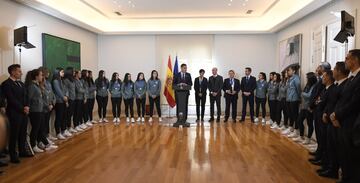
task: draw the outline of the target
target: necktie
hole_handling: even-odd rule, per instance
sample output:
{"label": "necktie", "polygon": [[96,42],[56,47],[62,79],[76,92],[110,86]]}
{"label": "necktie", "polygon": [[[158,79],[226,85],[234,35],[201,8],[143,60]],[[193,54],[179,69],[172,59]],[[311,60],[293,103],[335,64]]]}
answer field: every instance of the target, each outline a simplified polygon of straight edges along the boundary
{"label": "necktie", "polygon": [[19,81],[15,81],[16,85],[20,87],[22,87],[22,86]]}
{"label": "necktie", "polygon": [[351,76],[349,79],[349,81],[352,81],[354,78],[354,76]]}

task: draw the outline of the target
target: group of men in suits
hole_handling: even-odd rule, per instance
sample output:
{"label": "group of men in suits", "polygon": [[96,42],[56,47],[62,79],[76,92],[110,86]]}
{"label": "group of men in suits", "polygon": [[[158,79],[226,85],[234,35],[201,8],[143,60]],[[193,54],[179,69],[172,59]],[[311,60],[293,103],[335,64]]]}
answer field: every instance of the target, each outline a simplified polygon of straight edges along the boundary
{"label": "group of men in suits", "polygon": [[[247,102],[250,106],[250,111],[251,121],[254,122],[254,91],[256,88],[256,78],[251,75],[251,68],[245,68],[245,77],[243,77],[241,82],[235,78],[235,71],[231,69],[228,73],[229,77],[224,80],[222,76],[218,74],[218,70],[215,66],[212,70],[212,75],[208,79],[204,76],[205,72],[202,68],[199,72],[199,77],[195,78],[194,84],[196,107],[197,121],[204,121],[204,116],[207,92],[209,91],[210,103],[210,117],[209,122],[215,122],[215,104],[217,109],[217,115],[216,122],[220,122],[221,112],[221,96],[224,96],[226,105],[224,122],[227,122],[230,116],[230,108],[232,111],[232,115],[231,115],[233,122],[236,122],[237,112],[237,104],[239,92],[242,91],[243,103],[243,107],[242,116],[240,121],[243,122],[245,121]],[[191,77],[191,75],[187,72],[187,68],[186,64],[181,64],[181,72],[177,73],[174,77],[173,82],[173,87],[182,85],[185,86],[192,86],[193,84]],[[191,94],[187,91],[187,96]],[[188,105],[188,97],[187,97],[186,101]],[[186,110],[185,119],[187,116],[187,112]],[[224,95],[221,93],[224,92]]]}
{"label": "group of men in suits", "polygon": [[338,62],[332,72],[330,65],[321,65],[317,70],[319,77],[318,82],[315,87],[312,94],[313,100],[310,108],[314,113],[315,130],[318,146],[316,152],[310,154],[315,156],[309,160],[310,162],[321,167],[317,172],[320,176],[334,178],[339,178],[339,167],[342,171],[342,176],[340,182],[347,182],[351,183],[360,182],[360,132],[359,128],[360,122],[360,109],[358,105],[360,102],[360,49],[349,51],[345,62]]}

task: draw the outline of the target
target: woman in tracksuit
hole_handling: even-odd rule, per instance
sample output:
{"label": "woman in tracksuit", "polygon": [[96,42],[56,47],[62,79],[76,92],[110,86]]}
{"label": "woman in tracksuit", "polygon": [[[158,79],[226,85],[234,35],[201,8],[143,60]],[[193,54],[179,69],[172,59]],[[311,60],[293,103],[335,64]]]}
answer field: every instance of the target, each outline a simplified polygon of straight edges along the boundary
{"label": "woman in tracksuit", "polygon": [[146,81],[142,72],[139,72],[136,80],[134,84],[134,89],[136,101],[138,117],[137,122],[143,122],[145,121],[144,116],[145,118],[145,109],[146,97],[147,85]]}
{"label": "woman in tracksuit", "polygon": [[[303,90],[301,94],[302,98],[302,103],[300,113],[297,120],[297,123],[299,127],[300,133],[300,137],[299,137],[293,140],[298,142],[302,141],[302,144],[306,145],[309,144],[314,130],[313,121],[313,114],[309,109],[311,101],[311,94],[317,81],[317,78],[315,74],[316,73],[310,72],[306,74],[307,78],[307,83]],[[304,126],[303,122],[306,118],[308,128],[308,132],[307,137],[304,137]]]}
{"label": "woman in tracksuit", "polygon": [[155,102],[157,113],[158,113],[159,121],[160,123],[162,120],[161,116],[160,99],[161,86],[161,82],[158,78],[158,72],[155,70],[153,70],[151,74],[151,78],[148,80],[147,85],[148,96],[150,105],[150,115],[149,122],[151,122],[154,120],[152,119],[154,108],[154,104]]}
{"label": "woman in tracksuit", "polygon": [[123,81],[122,90],[122,95],[124,100],[125,106],[126,122],[128,123],[130,122],[129,113],[129,109],[130,111],[131,122],[133,123],[135,122],[134,117],[133,105],[134,97],[134,84],[132,80],[131,79],[131,75],[128,73],[126,73]]}
{"label": "woman in tracksuit", "polygon": [[69,67],[65,69],[64,85],[67,91],[69,99],[68,102],[66,110],[66,119],[65,117],[66,124],[66,128],[67,128],[64,133],[65,137],[72,137],[72,133],[76,133],[78,131],[74,129],[76,126],[76,125],[71,123],[73,122],[74,123],[74,119],[75,105],[74,103],[75,99],[75,90],[74,73],[74,69],[73,67]]}
{"label": "woman in tracksuit", "polygon": [[298,124],[295,124],[297,120],[299,112],[299,108],[301,97],[301,87],[300,78],[298,74],[296,74],[299,68],[299,66],[290,66],[287,71],[289,79],[288,84],[289,82],[289,85],[287,91],[287,95],[286,100],[288,105],[289,113],[288,111],[289,121],[290,119],[289,124],[290,128],[283,132],[284,135],[286,135],[291,138],[295,138],[299,136],[299,132],[296,130],[294,130],[294,123],[295,125],[295,129],[298,129]]}
{"label": "woman in tracksuit", "polygon": [[81,72],[77,70],[75,72],[74,84],[75,82],[75,95],[76,95],[74,104],[75,104],[74,122],[74,126],[75,126],[77,131],[83,131],[88,127],[83,120],[84,105],[86,102],[86,98],[87,94],[85,88],[84,82],[81,81]]}
{"label": "woman in tracksuit", "polygon": [[92,127],[93,125],[93,124],[89,119],[88,113],[89,115],[88,109],[89,111],[88,104],[89,93],[88,82],[88,70],[83,69],[81,72],[81,76],[80,80],[85,91],[84,95],[85,97],[83,105],[82,119],[84,123],[87,127]]}
{"label": "woman in tracksuit", "polygon": [[98,76],[99,77],[95,80],[96,90],[96,100],[98,104],[98,111],[99,119],[99,123],[106,122],[107,124],[108,120],[106,118],[106,117],[108,98],[109,81],[105,76],[105,71],[101,70],[100,69]]}
{"label": "woman in tracksuit", "polygon": [[272,77],[271,78],[270,82],[269,80],[268,91],[268,98],[270,114],[270,123],[272,128],[274,128],[276,127],[277,115],[276,116],[277,108],[277,98],[279,90],[279,84],[280,78],[278,74],[274,72]]}
{"label": "woman in tracksuit", "polygon": [[44,83],[44,96],[49,107],[45,107],[44,112],[45,112],[44,116],[45,120],[45,130],[44,128],[47,137],[50,142],[57,140],[57,138],[50,135],[50,117],[53,109],[56,103],[56,99],[51,83],[48,79],[50,74],[48,69],[44,67],[40,67],[39,69],[43,72],[44,78],[43,85]]}
{"label": "woman in tracksuit", "polygon": [[64,72],[63,68],[57,68],[54,72],[52,79],[52,84],[54,92],[56,98],[55,111],[55,130],[57,134],[57,138],[61,140],[67,139],[66,138],[63,134],[65,132],[66,128],[66,124],[65,120],[66,114],[66,106],[68,101],[67,92],[66,88],[63,83]]}
{"label": "woman in tracksuit", "polygon": [[87,114],[90,122],[94,123],[94,124],[98,122],[93,119],[93,112],[95,101],[95,95],[96,87],[95,83],[93,79],[92,71],[88,70],[88,76],[86,80],[86,84],[88,89],[88,93],[87,106],[88,112]]}
{"label": "woman in tracksuit", "polygon": [[[27,73],[25,85],[27,89],[27,98],[29,103],[30,111],[29,116],[31,124],[30,142],[32,149],[35,153],[41,153],[45,151],[41,147],[48,151],[58,147],[50,144],[46,137],[45,130],[45,123],[44,108],[48,106],[44,96],[43,97],[44,91],[44,87],[39,83],[43,82],[43,74],[40,69],[35,69]],[[37,143],[38,139],[42,145]]]}
{"label": "woman in tracksuit", "polygon": [[[278,105],[277,110],[278,108],[277,117],[277,121],[278,129],[282,130],[286,130],[288,127],[288,113],[286,99],[286,97],[288,85],[287,79],[288,81],[287,75],[285,71],[284,70],[281,74],[281,80],[279,86],[279,93],[277,98],[278,102]],[[283,124],[281,124],[281,121],[283,115]]]}
{"label": "woman in tracksuit", "polygon": [[265,73],[261,72],[260,71],[258,82],[257,80],[256,95],[255,101],[256,103],[256,114],[255,123],[258,123],[259,121],[259,113],[260,107],[261,105],[262,115],[262,124],[265,125],[266,121],[265,122],[266,112],[266,97],[268,86],[268,84],[266,80],[266,76]]}
{"label": "woman in tracksuit", "polygon": [[112,108],[113,117],[114,117],[113,121],[115,125],[118,125],[120,122],[121,108],[122,94],[121,92],[122,82],[119,77],[119,74],[115,72],[114,72],[112,76],[112,78],[110,82],[110,88],[109,88],[111,96]]}

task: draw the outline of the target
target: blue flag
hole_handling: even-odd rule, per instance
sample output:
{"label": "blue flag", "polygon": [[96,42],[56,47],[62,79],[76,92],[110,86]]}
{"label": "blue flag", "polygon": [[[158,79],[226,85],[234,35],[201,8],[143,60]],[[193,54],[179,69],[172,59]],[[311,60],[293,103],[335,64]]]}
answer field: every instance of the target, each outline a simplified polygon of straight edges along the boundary
{"label": "blue flag", "polygon": [[178,68],[178,57],[176,56],[175,62],[173,70],[173,74],[175,77],[176,73],[177,75],[179,71]]}

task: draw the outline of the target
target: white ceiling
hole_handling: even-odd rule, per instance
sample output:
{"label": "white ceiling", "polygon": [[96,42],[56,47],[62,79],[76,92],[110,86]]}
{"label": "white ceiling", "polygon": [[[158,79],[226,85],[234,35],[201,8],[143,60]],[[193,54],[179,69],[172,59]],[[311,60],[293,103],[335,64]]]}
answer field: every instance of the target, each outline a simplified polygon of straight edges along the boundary
{"label": "white ceiling", "polygon": [[[73,24],[100,34],[228,34],[269,33],[274,32],[292,23],[334,0],[14,0],[16,1]],[[115,15],[115,11],[121,12],[121,16]],[[249,10],[254,10],[251,14],[245,13]]]}
{"label": "white ceiling", "polygon": [[[131,18],[168,18],[191,17],[232,17],[255,16],[261,16],[274,5],[279,1],[277,0],[100,0],[82,0],[82,1],[96,10],[110,18],[121,18],[113,12],[121,12],[122,16],[120,17]],[[245,13],[249,10],[253,10],[254,11],[250,14]]]}

